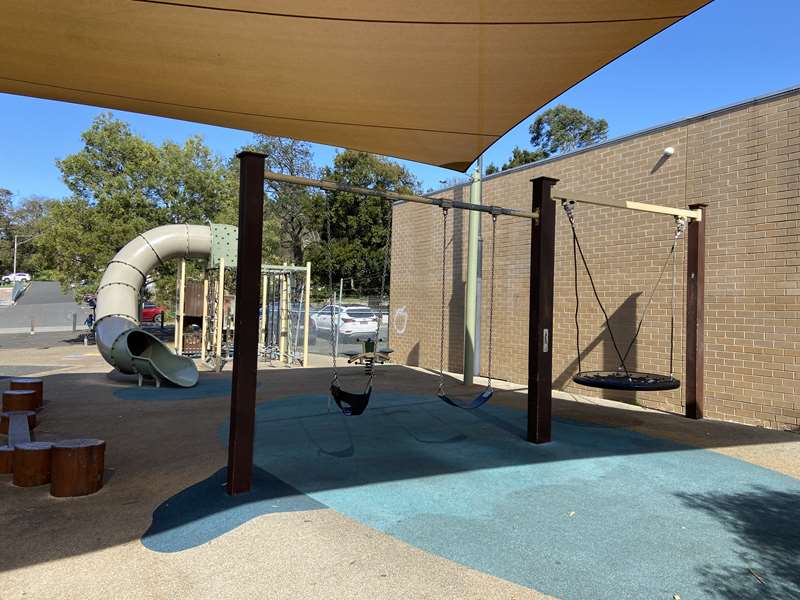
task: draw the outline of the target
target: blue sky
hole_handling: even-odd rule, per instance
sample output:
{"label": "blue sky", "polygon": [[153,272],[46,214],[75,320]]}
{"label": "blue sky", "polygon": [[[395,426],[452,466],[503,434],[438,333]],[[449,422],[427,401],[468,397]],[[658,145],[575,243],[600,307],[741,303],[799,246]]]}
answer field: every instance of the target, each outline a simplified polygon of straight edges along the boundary
{"label": "blue sky", "polygon": [[[601,70],[553,101],[568,104],[609,122],[609,137],[614,137],[800,84],[800,49],[798,43],[800,28],[800,2],[796,0],[717,0]],[[0,94],[0,187],[8,188],[19,198],[38,195],[60,198],[67,194],[54,161],[80,149],[80,134],[103,109],[43,100]],[[217,154],[228,156],[252,139],[251,133],[117,111],[115,115],[129,122],[137,133],[157,144],[166,139],[179,141],[198,133]],[[527,119],[488,150],[484,161],[502,164],[515,146],[529,146],[527,127],[532,119]],[[458,173],[402,160],[419,177],[424,189],[441,187],[439,181],[452,179]],[[330,163],[336,148],[314,144],[315,159],[319,165]]]}

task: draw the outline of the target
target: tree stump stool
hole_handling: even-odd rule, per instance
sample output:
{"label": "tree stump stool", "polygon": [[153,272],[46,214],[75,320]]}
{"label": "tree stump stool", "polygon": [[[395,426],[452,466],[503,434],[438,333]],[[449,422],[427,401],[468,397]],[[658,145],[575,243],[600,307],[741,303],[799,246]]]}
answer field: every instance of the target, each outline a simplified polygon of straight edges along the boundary
{"label": "tree stump stool", "polygon": [[57,497],[67,497],[88,495],[99,491],[103,485],[105,441],[97,439],[72,439],[53,442],[50,495]]}
{"label": "tree stump stool", "polygon": [[38,409],[40,405],[39,398],[34,390],[13,389],[2,392],[2,412],[17,411],[34,411]]}
{"label": "tree stump stool", "polygon": [[16,445],[14,449],[13,464],[13,484],[20,487],[31,487],[49,483],[51,476],[51,462],[52,444],[48,442],[28,442]]}
{"label": "tree stump stool", "polygon": [[0,474],[8,474],[12,473],[13,469],[13,458],[14,448],[9,446],[0,446]]}
{"label": "tree stump stool", "polygon": [[9,385],[9,390],[31,390],[35,392],[38,404],[37,407],[37,411],[43,407],[43,380],[39,378],[11,378]]}
{"label": "tree stump stool", "polygon": [[[10,443],[12,437],[16,437],[20,435],[21,426],[17,425],[15,428],[15,423],[20,421],[21,417],[27,417],[27,425],[24,427],[28,430],[27,438],[20,441],[30,441],[30,432],[37,426],[36,411],[10,411],[0,413],[0,434],[5,434],[9,436]],[[9,446],[15,444],[9,443]]]}

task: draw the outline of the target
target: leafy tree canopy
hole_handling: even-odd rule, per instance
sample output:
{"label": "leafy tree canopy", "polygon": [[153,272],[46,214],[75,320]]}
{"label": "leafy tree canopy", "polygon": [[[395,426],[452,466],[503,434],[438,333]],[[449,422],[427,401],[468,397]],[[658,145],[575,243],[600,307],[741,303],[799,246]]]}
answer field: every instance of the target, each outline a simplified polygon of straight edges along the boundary
{"label": "leafy tree canopy", "polygon": [[[273,258],[273,262],[284,260],[296,265],[305,264],[305,248],[319,239],[313,227],[313,218],[312,214],[320,193],[311,188],[266,180],[265,185],[265,197],[267,201],[265,208],[265,236],[264,240],[265,254]],[[291,175],[313,178],[317,177],[318,171],[313,162],[313,154],[310,144],[292,139],[262,135],[256,135],[255,142],[247,147],[247,149],[265,154],[265,168],[270,171]]]}
{"label": "leafy tree canopy", "polygon": [[[317,283],[326,287],[328,283],[328,268],[332,271],[334,283],[344,278],[346,290],[360,294],[374,294],[379,292],[383,270],[385,252],[391,236],[391,203],[377,196],[365,196],[342,192],[329,192],[317,199],[317,209],[314,214],[314,224],[319,240],[309,251],[315,266]],[[401,165],[391,160],[368,153],[347,150],[337,154],[332,166],[322,169],[322,177],[355,186],[409,193],[418,193],[420,184],[413,174]],[[330,248],[328,242],[326,217],[330,214]],[[388,293],[388,272],[385,289]]]}
{"label": "leafy tree canopy", "polygon": [[[605,119],[595,119],[577,109],[560,104],[539,114],[529,128],[533,150],[514,147],[511,158],[499,169],[504,171],[509,169],[598,143],[607,138],[608,124]],[[490,164],[486,170],[487,174],[498,172],[497,166]]]}
{"label": "leafy tree canopy", "polygon": [[[94,289],[106,265],[119,249],[138,234],[158,225],[174,223],[202,223],[215,220],[220,215],[230,215],[237,199],[235,173],[206,147],[199,137],[190,138],[182,145],[167,141],[158,147],[133,133],[128,125],[109,114],[102,114],[82,136],[84,145],[81,150],[57,162],[65,183],[73,194],[69,199],[51,206],[42,223],[43,234],[36,242],[40,261],[50,267],[64,286],[84,282],[76,290],[77,295]],[[166,265],[160,269],[162,277],[174,274],[175,265]],[[167,297],[171,297],[170,281],[159,286]]]}
{"label": "leafy tree canopy", "polygon": [[530,126],[531,142],[533,148],[546,153],[546,157],[567,152],[594,144],[607,139],[608,124],[605,119],[594,119],[578,109],[559,104],[538,116]]}

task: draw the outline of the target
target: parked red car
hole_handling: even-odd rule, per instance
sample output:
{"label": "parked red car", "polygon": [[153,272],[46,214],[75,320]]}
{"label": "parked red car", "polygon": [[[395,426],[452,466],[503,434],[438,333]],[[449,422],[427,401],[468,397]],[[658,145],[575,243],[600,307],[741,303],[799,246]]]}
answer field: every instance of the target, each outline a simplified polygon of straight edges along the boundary
{"label": "parked red car", "polygon": [[159,319],[161,314],[165,312],[164,308],[155,304],[151,302],[144,302],[142,312],[142,322],[157,322]]}

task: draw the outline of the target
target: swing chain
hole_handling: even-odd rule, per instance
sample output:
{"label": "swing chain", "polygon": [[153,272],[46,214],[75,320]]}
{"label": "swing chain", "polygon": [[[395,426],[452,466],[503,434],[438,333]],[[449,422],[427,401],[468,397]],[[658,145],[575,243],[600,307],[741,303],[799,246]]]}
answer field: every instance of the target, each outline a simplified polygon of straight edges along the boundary
{"label": "swing chain", "polygon": [[441,284],[441,312],[440,335],[440,350],[438,395],[441,396],[445,395],[443,366],[444,368],[444,336],[445,314],[445,296],[446,274],[446,257],[447,235],[447,220],[449,207],[443,204],[442,209],[443,218],[442,235],[442,267],[441,271],[442,275]]}
{"label": "swing chain", "polygon": [[493,340],[493,322],[494,300],[495,278],[495,259],[496,237],[497,214],[492,211],[492,246],[490,262],[490,287],[489,310],[489,337],[488,344],[487,389],[492,390],[492,362],[493,352],[492,348]]}
{"label": "swing chain", "polygon": [[[334,314],[335,310],[334,305],[334,293],[333,278],[332,255],[331,230],[331,220],[332,218],[329,194],[325,193],[327,218],[326,222],[328,270],[331,324],[329,340],[332,359],[332,364],[333,376],[331,381],[331,385],[338,384],[338,378],[335,336],[338,336],[338,323],[335,322]],[[330,411],[330,397],[328,403]]]}

